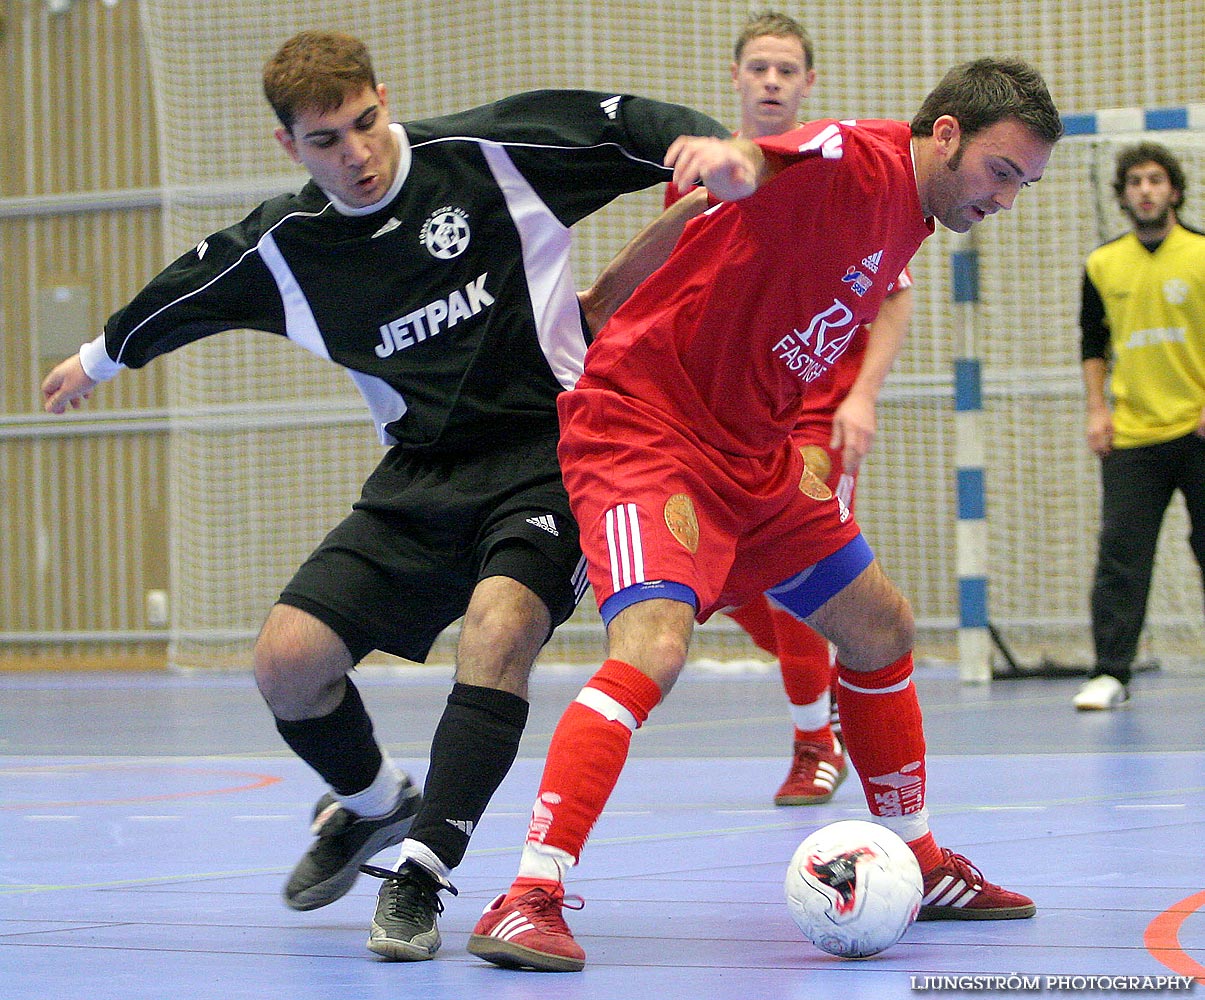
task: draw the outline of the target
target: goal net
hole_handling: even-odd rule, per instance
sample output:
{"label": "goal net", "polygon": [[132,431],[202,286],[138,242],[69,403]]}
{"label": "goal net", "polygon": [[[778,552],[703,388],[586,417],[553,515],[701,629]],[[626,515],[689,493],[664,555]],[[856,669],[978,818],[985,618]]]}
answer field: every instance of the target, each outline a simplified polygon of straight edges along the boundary
{"label": "goal net", "polygon": [[[166,197],[166,245],[173,256],[236,219],[269,194],[298,187],[305,180],[270,139],[275,124],[258,88],[262,63],[288,35],[308,27],[337,27],[368,42],[395,114],[404,119],[451,112],[535,87],[580,87],[633,92],[689,104],[731,123],[737,113],[726,66],[748,9],[727,0],[447,2],[436,0],[256,0],[141,0],[141,18],[152,66]],[[1083,654],[1097,513],[1096,465],[1083,443],[1076,318],[1083,258],[1093,246],[1124,229],[1106,187],[1113,138],[1060,143],[1045,180],[1020,197],[1017,210],[978,226],[982,300],[975,320],[986,407],[990,609],[992,618],[1023,650]],[[245,666],[262,617],[299,563],[346,512],[381,453],[362,402],[346,375],[278,338],[241,331],[207,339],[167,358],[171,413],[172,664],[178,668]],[[921,627],[921,652],[949,656],[958,619],[952,373],[958,319],[949,301],[948,259],[955,242],[944,231],[928,242],[915,262],[918,304],[912,335],[881,405],[879,438],[859,483],[859,518],[889,573],[911,598]],[[817,43],[820,81],[805,110],[809,116],[909,117],[946,67],[981,54],[980,5],[969,0],[885,0],[868,5],[781,5],[806,23]],[[1186,101],[1205,27],[1148,10],[1142,33],[1124,33],[1109,5],[1095,0],[1060,5],[1022,0],[995,16],[993,51],[1022,54],[1043,70],[1064,112],[1150,101],[1146,80],[1158,79],[1162,103]],[[1161,549],[1150,621],[1153,650],[1201,646],[1201,598],[1183,541],[1182,512],[1173,509]],[[578,227],[574,268],[583,285],[659,207],[660,191],[626,197]],[[545,652],[545,659],[595,660],[603,640],[590,597]],[[695,655],[729,661],[757,655],[743,634],[719,615],[696,640]],[[1192,137],[1175,137],[1190,172],[1190,192],[1203,190],[1205,160]],[[450,636],[434,652],[440,662],[450,658]]]}
{"label": "goal net", "polygon": [[[973,308],[974,355],[982,365],[989,617],[1005,644],[995,655],[998,672],[1011,655],[1026,669],[1043,663],[1085,667],[1093,662],[1088,606],[1099,522],[1099,462],[1086,446],[1078,318],[1084,260],[1093,248],[1130,230],[1111,188],[1118,150],[1140,141],[1156,141],[1172,149],[1185,165],[1189,195],[1183,221],[1198,229],[1194,194],[1205,188],[1205,132],[1187,129],[1143,131],[1140,111],[1075,116],[1131,128],[1066,136],[1056,147],[1043,180],[1021,194],[1014,212],[996,216],[972,232],[979,270],[979,303]],[[921,343],[934,350],[934,367],[900,372],[890,381],[879,410],[881,436],[860,480],[859,518],[892,576],[901,582],[918,611],[922,633],[947,656],[958,613],[957,504],[954,488],[955,439],[950,392],[950,366],[959,349],[959,326],[943,302],[923,301],[913,325],[911,359]],[[1187,546],[1188,527],[1182,497],[1176,496],[1163,526],[1140,658],[1199,657],[1205,633],[1200,573]],[[949,233],[936,236],[943,257],[959,244]],[[928,280],[933,266],[919,268]]]}

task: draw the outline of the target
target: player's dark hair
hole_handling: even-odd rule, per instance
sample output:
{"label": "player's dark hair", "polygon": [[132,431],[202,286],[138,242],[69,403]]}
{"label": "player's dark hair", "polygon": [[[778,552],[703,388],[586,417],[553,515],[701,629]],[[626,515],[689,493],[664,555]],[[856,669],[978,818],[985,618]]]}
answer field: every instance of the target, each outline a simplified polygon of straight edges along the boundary
{"label": "player's dark hair", "polygon": [[953,67],[927,97],[911,123],[911,133],[915,136],[930,136],[937,118],[950,114],[959,122],[961,138],[965,140],[1005,119],[1016,119],[1038,139],[1053,144],[1063,135],[1063,124],[1042,77],[1035,69],[1019,59],[981,58]]}
{"label": "player's dark hair", "polygon": [[298,113],[311,110],[324,113],[338,109],[346,98],[366,88],[376,89],[376,78],[367,48],[358,38],[338,32],[309,30],[301,32],[288,39],[266,63],[263,72],[263,87],[265,95],[282,125],[291,131]]}
{"label": "player's dark hair", "polygon": [[1183,205],[1185,199],[1187,179],[1181,163],[1172,151],[1163,145],[1153,142],[1145,141],[1121,149],[1117,155],[1113,186],[1114,192],[1120,204],[1124,205],[1124,196],[1128,171],[1149,162],[1156,163],[1166,171],[1170,184],[1179,194],[1179,201],[1174,205],[1177,209]]}
{"label": "player's dark hair", "polygon": [[793,37],[799,40],[805,57],[805,70],[812,70],[814,62],[814,48],[812,40],[801,24],[786,14],[770,10],[751,15],[745,24],[734,46],[734,61],[739,64],[742,58],[744,48],[752,40],[759,37],[768,36],[789,38]]}

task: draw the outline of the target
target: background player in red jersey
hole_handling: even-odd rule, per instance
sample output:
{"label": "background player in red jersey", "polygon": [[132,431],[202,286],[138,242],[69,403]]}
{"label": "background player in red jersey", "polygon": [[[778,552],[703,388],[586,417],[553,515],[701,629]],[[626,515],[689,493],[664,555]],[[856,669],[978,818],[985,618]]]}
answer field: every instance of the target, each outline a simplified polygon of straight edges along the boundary
{"label": "background player in red jersey", "polygon": [[[793,438],[806,455],[808,467],[853,509],[858,468],[869,451],[877,429],[875,411],[878,395],[903,343],[913,308],[910,274],[904,270],[872,325],[860,329],[846,356],[849,362],[809,389]],[[788,774],[773,798],[776,805],[792,806],[828,803],[847,773],[835,696],[835,658],[828,640],[760,595],[729,614],[760,648],[777,657],[793,723],[792,759]],[[731,75],[741,108],[740,136],[756,139],[779,134],[799,126],[799,106],[810,94],[817,78],[812,38],[796,20],[783,13],[768,11],[750,17],[735,44]],[[676,186],[666,186],[665,207],[669,208],[683,196]]]}
{"label": "background player in red jersey", "polygon": [[511,889],[488,905],[468,943],[470,952],[502,965],[565,971],[582,969],[586,957],[563,920],[564,876],[579,856],[625,764],[632,734],[671,689],[685,663],[694,622],[764,592],[837,645],[840,706],[847,747],[874,816],[911,845],[924,877],[923,919],[1008,919],[1032,916],[1032,900],[988,882],[968,860],[937,845],[927,823],[924,731],[912,675],[913,618],[906,599],[887,578],[843,502],[807,468],[790,438],[808,387],[841,364],[857,329],[876,315],[892,282],[938,221],[958,233],[1013,203],[1020,189],[1041,178],[1063,125],[1041,77],[1023,62],[982,59],[956,67],[942,79],[911,123],[818,121],[782,136],[757,140],[680,139],[666,155],[682,188],[701,178],[718,205],[690,223],[667,262],[618,309],[588,351],[585,371],[574,390],[559,397],[562,469],[608,637],[608,659],[564,712],[551,742],[519,869]]}
{"label": "background player in red jersey", "polygon": [[[875,406],[882,385],[902,345],[913,308],[910,273],[905,268],[872,324],[860,329],[846,354],[849,362],[809,389],[793,437],[806,456],[809,468],[853,509],[858,468],[870,449],[876,430]],[[847,773],[835,696],[836,666],[831,644],[811,628],[758,595],[741,607],[728,611],[759,647],[777,657],[793,723],[792,760],[785,780],[774,795],[775,804],[785,806],[822,804],[830,800]],[[782,13],[768,11],[751,17],[735,43],[731,74],[741,108],[740,136],[757,139],[799,128],[798,110],[816,82],[813,42],[799,22]],[[686,221],[708,207],[704,194],[684,194],[672,183],[665,188],[665,208],[676,207],[634,240],[581,296],[595,332],[620,302],[667,257]]]}

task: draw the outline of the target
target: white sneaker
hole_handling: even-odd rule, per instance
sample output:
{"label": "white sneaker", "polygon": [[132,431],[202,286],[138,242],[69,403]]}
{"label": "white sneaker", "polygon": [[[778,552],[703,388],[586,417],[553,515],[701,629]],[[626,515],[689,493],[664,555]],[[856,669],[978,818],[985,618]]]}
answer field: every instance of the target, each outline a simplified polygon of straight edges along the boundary
{"label": "white sneaker", "polygon": [[1074,708],[1079,711],[1090,711],[1111,710],[1127,702],[1129,698],[1128,689],[1112,675],[1102,674],[1091,679],[1083,684],[1073,699]]}

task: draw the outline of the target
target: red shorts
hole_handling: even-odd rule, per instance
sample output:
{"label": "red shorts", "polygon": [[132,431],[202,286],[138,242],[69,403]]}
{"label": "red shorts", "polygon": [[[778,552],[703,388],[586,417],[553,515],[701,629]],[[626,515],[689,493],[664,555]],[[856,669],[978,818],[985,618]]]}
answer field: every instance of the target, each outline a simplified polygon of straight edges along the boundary
{"label": "red shorts", "polygon": [[708,445],[671,421],[651,413],[643,404],[608,390],[580,386],[557,399],[562,433],[558,453],[596,599],[600,606],[614,593],[643,582],[668,581],[691,587],[699,602],[697,620],[704,621],[717,610],[739,605],[832,554],[860,534],[854,519],[828,486],[806,470],[799,449],[786,439],[774,453],[754,458],[735,456]]}

